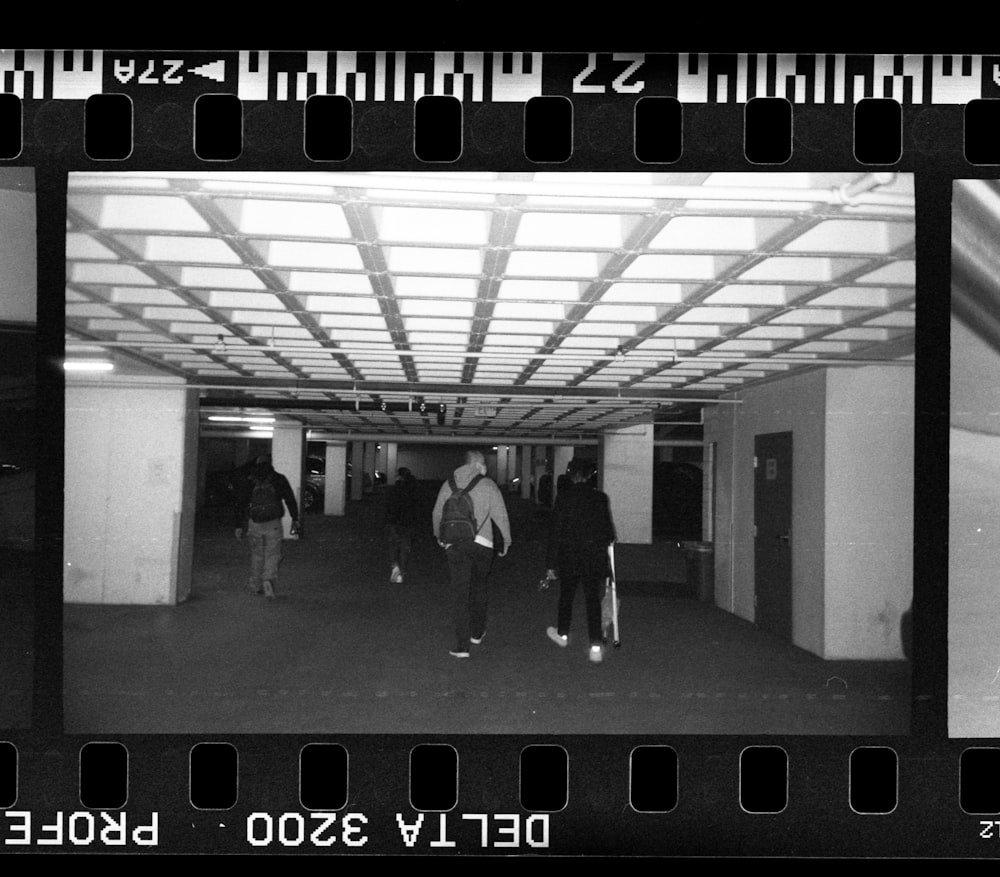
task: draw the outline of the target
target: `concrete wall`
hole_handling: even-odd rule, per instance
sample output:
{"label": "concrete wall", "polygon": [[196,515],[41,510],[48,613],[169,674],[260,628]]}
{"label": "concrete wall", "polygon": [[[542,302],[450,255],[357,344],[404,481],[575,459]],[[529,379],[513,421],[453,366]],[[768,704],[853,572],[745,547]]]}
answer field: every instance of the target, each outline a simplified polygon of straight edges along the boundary
{"label": "concrete wall", "polygon": [[622,427],[601,435],[599,486],[609,497],[618,542],[648,544],[652,542],[653,424],[639,424],[628,427]]}
{"label": "concrete wall", "polygon": [[66,472],[64,515],[64,599],[68,602],[123,604],[174,604],[189,594],[197,447],[197,393],[165,378],[162,389],[130,388],[121,378],[116,385],[80,387],[67,382],[65,444]]}
{"label": "concrete wall", "polygon": [[913,520],[913,467],[914,389],[912,368],[890,366],[830,370],[827,383],[826,492],[826,541],[825,658],[902,658],[900,615],[908,609],[912,598]]}
{"label": "concrete wall", "polygon": [[720,405],[706,411],[705,439],[715,443],[716,490],[715,494],[716,604],[746,619],[754,621],[754,436],[789,430],[793,438],[792,642],[825,658],[862,659],[902,657],[898,617],[909,606],[912,587],[913,372],[905,366],[816,370],[737,393],[738,405]]}
{"label": "concrete wall", "polygon": [[719,405],[705,412],[705,439],[716,442],[716,604],[749,621],[754,621],[754,436],[761,434],[791,431],[793,446],[793,531],[792,554],[793,599],[793,643],[822,655],[823,636],[825,473],[824,461],[826,372],[819,370],[761,386],[736,394],[741,404]]}

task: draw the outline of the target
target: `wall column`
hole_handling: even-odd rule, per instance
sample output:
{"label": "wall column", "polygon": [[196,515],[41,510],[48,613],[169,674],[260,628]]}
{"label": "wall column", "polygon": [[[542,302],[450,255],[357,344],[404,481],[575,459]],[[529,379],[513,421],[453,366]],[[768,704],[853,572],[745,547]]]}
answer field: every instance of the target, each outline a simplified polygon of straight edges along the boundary
{"label": "wall column", "polygon": [[[272,442],[272,460],[275,470],[287,478],[301,510],[302,502],[302,479],[306,450],[306,431],[300,423],[278,421],[274,426]],[[282,518],[284,538],[299,538],[290,536],[291,518],[287,513]]]}
{"label": "wall column", "polygon": [[358,440],[354,440],[351,444],[351,455],[352,473],[350,493],[351,500],[360,500],[363,496],[364,449],[364,443]]}
{"label": "wall column", "polygon": [[518,449],[520,456],[520,496],[524,499],[529,499],[531,494],[532,460],[533,454],[531,445],[519,445]]}
{"label": "wall column", "polygon": [[498,486],[503,490],[508,480],[508,452],[509,446],[498,443],[497,450],[497,471],[495,480]]}
{"label": "wall column", "polygon": [[398,467],[398,445],[395,441],[385,444],[386,458],[386,466],[385,470],[386,478],[386,483],[390,485],[395,483]]}
{"label": "wall column", "polygon": [[557,499],[558,495],[558,491],[557,487],[560,475],[565,474],[569,461],[573,458],[575,451],[574,446],[557,446],[554,450],[553,483],[553,500]]}
{"label": "wall column", "polygon": [[376,459],[378,452],[376,442],[364,442],[363,459],[363,469],[368,478],[363,480],[363,485],[366,479],[370,485],[369,492],[374,486],[374,479],[376,467]]}
{"label": "wall column", "polygon": [[345,515],[346,501],[346,476],[347,448],[346,443],[338,442],[327,442],[325,452],[324,511],[324,515],[341,516]]}
{"label": "wall column", "polygon": [[652,533],[653,424],[638,424],[633,426],[617,428],[612,432],[604,433],[601,438],[600,457],[601,489],[609,496],[618,542],[651,544]]}
{"label": "wall column", "polygon": [[190,595],[197,468],[198,392],[175,380],[143,378],[139,387],[120,377],[106,386],[75,386],[71,378],[66,381],[65,426],[66,460],[87,462],[66,467],[64,498],[64,601],[78,603],[174,605]]}

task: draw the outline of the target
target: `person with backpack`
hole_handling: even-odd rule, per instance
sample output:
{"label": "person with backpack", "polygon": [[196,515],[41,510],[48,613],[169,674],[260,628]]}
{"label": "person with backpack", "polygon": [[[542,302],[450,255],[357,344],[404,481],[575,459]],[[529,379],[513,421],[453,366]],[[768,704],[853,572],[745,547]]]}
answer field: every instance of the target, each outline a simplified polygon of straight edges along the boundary
{"label": "person with backpack", "polygon": [[389,549],[389,560],[391,567],[389,583],[404,583],[415,528],[417,499],[415,478],[407,467],[401,467],[398,471],[398,478],[388,495],[386,511],[386,525]]}
{"label": "person with backpack", "polygon": [[453,598],[453,609],[456,646],[449,653],[456,658],[469,658],[470,643],[479,645],[485,636],[487,616],[487,581],[494,555],[494,524],[503,543],[497,554],[505,556],[511,545],[510,523],[502,494],[495,482],[488,478],[484,455],[480,451],[471,450],[466,453],[465,464],[457,469],[441,486],[432,514],[433,530],[447,557]]}
{"label": "person with backpack", "polygon": [[252,465],[238,469],[234,484],[236,500],[236,539],[246,536],[249,544],[251,558],[250,571],[247,586],[251,592],[273,599],[282,555],[283,531],[282,520],[286,507],[292,518],[291,535],[301,534],[298,505],[290,484],[285,476],[275,471],[269,456],[262,455],[256,458]]}

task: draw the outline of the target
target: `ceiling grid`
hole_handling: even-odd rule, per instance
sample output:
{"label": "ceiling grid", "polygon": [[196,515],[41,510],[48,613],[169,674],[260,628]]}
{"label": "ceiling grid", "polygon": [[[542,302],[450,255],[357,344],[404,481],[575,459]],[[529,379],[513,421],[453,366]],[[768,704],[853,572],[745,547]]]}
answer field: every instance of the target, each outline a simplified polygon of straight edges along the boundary
{"label": "ceiling grid", "polygon": [[913,175],[830,174],[280,173],[71,173],[67,197],[67,356],[109,355],[121,374],[182,376],[201,391],[204,417],[218,409],[266,410],[327,433],[432,434],[507,437],[592,435],[615,424],[675,417],[696,406],[733,401],[733,392],[811,369],[883,362],[912,367],[916,308]]}

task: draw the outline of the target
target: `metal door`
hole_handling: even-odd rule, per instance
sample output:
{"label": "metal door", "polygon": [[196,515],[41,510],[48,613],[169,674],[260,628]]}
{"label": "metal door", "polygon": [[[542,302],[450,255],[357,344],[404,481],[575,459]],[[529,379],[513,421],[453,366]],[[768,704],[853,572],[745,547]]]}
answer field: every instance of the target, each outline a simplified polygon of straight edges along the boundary
{"label": "metal door", "polygon": [[755,621],[761,627],[791,641],[792,635],[792,432],[756,435],[754,448],[755,456],[754,530],[755,540]]}

